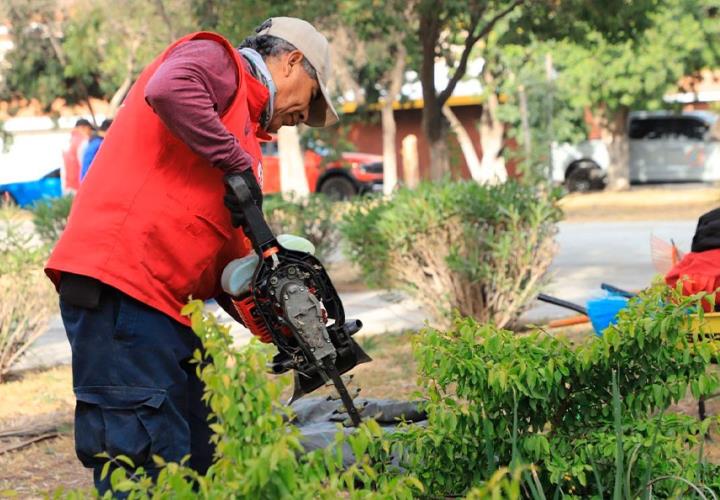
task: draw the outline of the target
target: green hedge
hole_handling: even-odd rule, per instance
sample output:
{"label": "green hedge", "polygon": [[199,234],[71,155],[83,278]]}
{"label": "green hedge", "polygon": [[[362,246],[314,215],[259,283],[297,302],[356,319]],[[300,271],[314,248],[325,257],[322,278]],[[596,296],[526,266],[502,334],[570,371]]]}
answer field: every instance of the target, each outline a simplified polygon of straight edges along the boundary
{"label": "green hedge", "polygon": [[[686,299],[663,287],[652,288],[620,315],[618,325],[574,350],[567,342],[539,333],[523,336],[458,317],[449,331],[430,329],[417,336],[415,351],[429,419],[426,426],[411,426],[387,435],[368,417],[360,429],[348,436],[340,432],[327,449],[302,454],[298,431],[284,423],[289,411],[279,403],[282,387],[264,372],[269,350],[254,343],[237,351],[226,328],[202,311],[202,302],[191,302],[185,309],[207,352],[194,355],[214,417],[212,439],[217,445],[216,458],[207,475],[201,477],[183,465],[156,462],[162,470],[155,484],[120,457],[110,457],[106,469],[116,489],[130,494],[129,498],[271,498],[330,499],[441,498],[463,496],[470,498],[638,498],[652,485],[653,497],[686,497],[697,491],[720,493],[720,466],[708,463],[702,452],[702,442],[711,422],[665,413],[669,405],[683,397],[689,385],[695,396],[717,390],[718,379],[705,371],[716,348],[696,337],[691,344],[684,331],[688,310],[699,310],[697,297]],[[358,462],[343,470],[340,447],[348,442]]]}
{"label": "green hedge", "polygon": [[402,189],[389,199],[371,199],[358,202],[345,215],[341,229],[347,243],[347,254],[361,267],[369,285],[400,286],[414,293],[441,325],[447,325],[452,311],[503,327],[513,323],[534,299],[543,281],[555,250],[554,237],[561,212],[556,204],[557,193],[515,182],[491,187],[481,186],[474,182],[446,182],[426,183],[414,190]]}
{"label": "green hedge", "polygon": [[33,222],[37,233],[46,244],[53,246],[57,241],[65,228],[74,199],[74,195],[70,194],[59,198],[47,199],[41,200],[35,203],[30,209],[33,214]]}
{"label": "green hedge", "polygon": [[[653,486],[654,495],[676,497],[691,493],[687,481],[712,487],[720,493],[720,468],[703,458],[701,444],[712,421],[700,422],[694,417],[664,414],[668,407],[683,398],[689,388],[695,398],[718,390],[718,375],[706,371],[713,356],[718,354],[718,343],[689,341],[685,324],[689,311],[701,312],[697,297],[685,298],[661,284],[646,292],[620,313],[618,324],[576,349],[568,342],[540,332],[522,336],[465,318],[457,318],[449,331],[429,329],[418,335],[415,350],[418,359],[420,385],[427,388],[426,394],[429,423],[426,428],[414,428],[397,438],[405,443],[406,469],[414,472],[428,491],[438,496],[461,494],[492,476],[497,469],[511,463],[534,463],[544,493],[591,497],[635,498],[641,495],[649,482],[666,476]],[[619,486],[620,497],[613,493]]]}

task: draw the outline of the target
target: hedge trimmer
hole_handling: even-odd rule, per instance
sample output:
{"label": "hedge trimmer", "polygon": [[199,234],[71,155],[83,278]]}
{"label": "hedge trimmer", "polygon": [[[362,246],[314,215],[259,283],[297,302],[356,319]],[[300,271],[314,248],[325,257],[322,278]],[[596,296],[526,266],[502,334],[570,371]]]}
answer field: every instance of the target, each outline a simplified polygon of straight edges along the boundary
{"label": "hedge trimmer", "polygon": [[231,293],[236,308],[247,328],[263,341],[274,343],[278,350],[270,365],[271,372],[278,374],[294,370],[295,387],[290,403],[328,383],[334,385],[352,424],[358,427],[361,421],[359,413],[341,375],[354,367],[371,359],[351,337],[363,326],[359,320],[346,320],[342,303],[324,267],[312,254],[283,247],[278,241],[253,200],[250,191],[242,178],[238,176],[229,179],[228,184],[240,203],[245,221],[243,229],[258,256],[257,263],[244,294]]}

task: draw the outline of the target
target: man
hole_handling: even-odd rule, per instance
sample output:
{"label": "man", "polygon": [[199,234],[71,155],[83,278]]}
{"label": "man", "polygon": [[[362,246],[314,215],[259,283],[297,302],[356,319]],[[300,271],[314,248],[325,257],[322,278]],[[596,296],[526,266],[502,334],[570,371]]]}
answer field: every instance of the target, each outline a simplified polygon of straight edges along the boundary
{"label": "man", "polygon": [[67,150],[63,151],[63,157],[64,167],[62,179],[63,181],[63,191],[73,193],[79,188],[80,178],[80,172],[83,155],[89,139],[95,130],[93,126],[87,119],[81,118],[76,123],[72,131],[69,145]]}
{"label": "man", "polygon": [[238,228],[243,220],[233,196],[226,193],[225,182],[229,176],[239,176],[248,186],[256,202],[261,206],[261,155],[258,140],[286,125],[328,126],[338,120],[325,87],[329,69],[329,42],[308,23],[299,19],[278,17],[267,20],[237,51],[221,36],[207,32],[188,35],[170,47],[143,71],[119,111],[75,203],[66,228],[45,269],[59,290],[61,313],[73,352],[73,383],[77,401],[75,421],[77,455],[86,467],[93,467],[97,488],[103,493],[109,485],[99,477],[104,461],[96,454],[124,455],[153,473],[153,454],[174,462],[191,453],[189,465],[204,474],[212,459],[206,408],[201,399],[203,388],[188,360],[202,346],[179,311],[190,296],[202,300],[216,298],[221,305],[228,303],[220,288],[221,271],[229,261],[252,251],[247,239]]}
{"label": "man", "polygon": [[87,174],[90,167],[109,128],[112,123],[112,119],[104,119],[96,133],[92,135],[87,144],[82,157],[79,181],[82,182]]}

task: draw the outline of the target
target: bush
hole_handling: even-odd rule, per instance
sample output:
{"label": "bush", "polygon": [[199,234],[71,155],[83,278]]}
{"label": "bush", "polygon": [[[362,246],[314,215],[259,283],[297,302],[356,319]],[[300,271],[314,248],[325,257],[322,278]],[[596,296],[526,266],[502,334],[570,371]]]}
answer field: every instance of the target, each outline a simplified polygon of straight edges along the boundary
{"label": "bush", "polygon": [[446,182],[424,184],[414,190],[400,190],[390,199],[361,201],[351,209],[344,218],[341,230],[348,244],[348,255],[361,267],[369,285],[400,286],[415,294],[442,325],[448,326],[451,311],[455,309],[462,315],[503,327],[515,321],[535,298],[553,256],[556,224],[562,214],[555,204],[556,195],[514,182],[494,187],[481,186],[474,182]]}
{"label": "bush", "polygon": [[[154,483],[141,469],[130,472],[133,468],[126,457],[110,457],[102,474],[110,474],[114,490],[128,493],[130,498],[293,498],[305,499],[368,498],[410,499],[421,490],[417,480],[406,474],[382,474],[389,463],[389,445],[377,423],[369,419],[353,436],[346,437],[340,431],[331,447],[303,454],[298,430],[286,423],[291,413],[278,402],[283,385],[277,379],[271,380],[265,371],[269,357],[267,348],[255,342],[239,350],[232,347],[233,340],[225,326],[219,325],[215,317],[205,314],[201,301],[192,301],[183,311],[191,317],[194,331],[202,337],[206,353],[195,352],[194,361],[206,388],[205,398],[213,413],[213,440],[217,447],[215,461],[204,477],[181,464],[166,464],[156,456],[156,463],[162,469]],[[343,471],[342,445],[347,440],[358,462]]]}
{"label": "bush", "polygon": [[51,284],[43,272],[43,265],[47,255],[47,248],[34,243],[29,221],[24,218],[21,210],[4,204],[0,209],[0,383],[5,378],[10,370],[32,344],[45,330],[49,316],[54,309],[56,302],[56,295]]}
{"label": "bush", "polygon": [[36,202],[31,208],[33,215],[33,222],[37,233],[46,244],[53,246],[58,240],[67,223],[74,196],[71,194],[59,198],[45,199]]}
{"label": "bush", "polygon": [[620,497],[635,498],[655,479],[654,494],[675,497],[688,494],[688,484],[684,480],[720,489],[720,467],[706,463],[698,449],[712,421],[700,422],[690,417],[663,414],[670,404],[683,398],[689,386],[695,397],[713,392],[718,386],[718,377],[705,371],[717,350],[717,344],[700,341],[690,343],[685,333],[688,310],[701,311],[698,297],[685,298],[663,286],[655,286],[621,313],[618,324],[575,350],[565,341],[539,333],[521,336],[467,319],[457,318],[449,332],[429,329],[418,335],[415,348],[419,364],[420,386],[427,387],[428,427],[411,429],[397,438],[404,443],[405,467],[419,478],[428,494],[440,496],[463,494],[509,463],[532,462],[537,466],[538,483],[546,493],[586,497],[609,494],[619,488]]}
{"label": "bush", "polygon": [[312,194],[306,197],[279,195],[266,197],[263,206],[263,211],[268,222],[275,234],[289,233],[306,238],[314,244],[316,249],[316,256],[323,262],[339,245],[340,233],[338,228],[344,206],[342,203],[332,201],[322,194]]}
{"label": "bush", "polygon": [[[700,311],[699,297],[684,298],[663,287],[655,287],[621,313],[618,325],[574,350],[565,342],[539,333],[521,336],[459,316],[449,332],[430,329],[417,336],[415,351],[419,364],[420,385],[426,388],[427,426],[410,426],[387,435],[370,418],[350,436],[340,432],[328,448],[303,454],[297,429],[286,424],[290,411],[279,404],[282,385],[266,376],[267,348],[256,343],[235,351],[228,329],[206,314],[198,300],[184,308],[207,351],[193,355],[214,416],[212,440],[217,444],[216,458],[207,475],[201,477],[182,464],[166,464],[157,459],[161,471],[155,483],[121,457],[110,457],[106,469],[116,490],[128,493],[130,498],[404,498],[466,495],[470,498],[532,498],[639,497],[652,485],[652,493],[661,497],[685,497],[694,491],[720,491],[720,467],[705,462],[701,447],[711,421],[700,422],[688,417],[664,415],[669,404],[682,398],[688,386],[697,396],[716,390],[718,379],[704,372],[717,349],[697,338],[691,344],[683,331],[689,309]],[[343,470],[341,444],[348,443],[357,461],[352,467]]]}

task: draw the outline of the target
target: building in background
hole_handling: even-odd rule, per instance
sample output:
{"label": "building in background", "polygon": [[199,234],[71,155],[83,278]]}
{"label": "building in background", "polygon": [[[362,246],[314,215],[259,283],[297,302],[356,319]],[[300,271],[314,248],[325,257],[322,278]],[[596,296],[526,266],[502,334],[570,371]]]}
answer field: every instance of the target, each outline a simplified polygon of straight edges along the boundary
{"label": "building in background", "polygon": [[[422,112],[424,103],[422,98],[400,102],[395,102],[393,106],[396,125],[396,144],[398,172],[398,178],[402,180],[402,142],[405,137],[412,134],[417,137],[418,161],[421,178],[427,178],[430,158],[428,144],[422,130]],[[383,155],[382,129],[379,106],[369,106],[374,119],[354,122],[347,138],[355,147],[357,151],[374,154]],[[482,99],[479,95],[452,96],[447,102],[466,130],[472,141],[479,158],[482,154],[478,125],[482,111]],[[463,155],[453,133],[449,130],[448,137],[450,141],[451,167],[456,170],[451,173],[456,177],[469,178],[470,174]],[[343,112],[351,116],[358,109],[354,103],[348,103],[343,106]]]}
{"label": "building in background", "polygon": [[692,111],[703,110],[720,111],[720,70],[704,70],[699,75],[686,77],[680,82],[678,92],[669,94],[665,97],[665,101],[669,103],[677,103],[682,104],[684,111]]}

